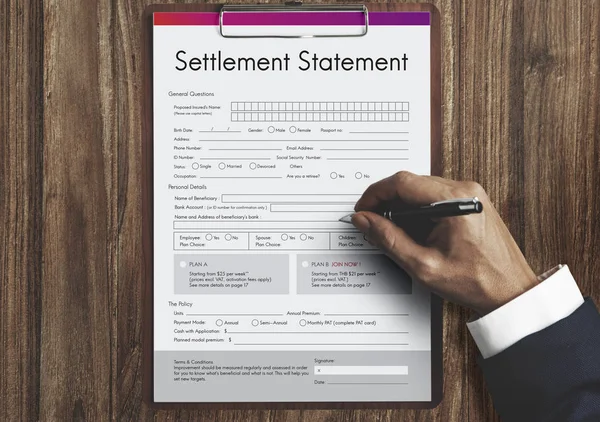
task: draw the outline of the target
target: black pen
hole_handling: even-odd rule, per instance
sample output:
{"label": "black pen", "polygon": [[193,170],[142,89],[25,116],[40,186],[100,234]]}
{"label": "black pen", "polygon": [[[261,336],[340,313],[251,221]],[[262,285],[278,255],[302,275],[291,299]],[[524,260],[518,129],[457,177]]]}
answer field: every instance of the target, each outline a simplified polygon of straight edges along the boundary
{"label": "black pen", "polygon": [[[463,198],[447,200],[436,202],[429,205],[416,208],[399,211],[384,211],[381,215],[397,224],[405,221],[406,219],[416,217],[433,218],[437,218],[466,215],[476,213],[481,213],[484,207],[477,197],[472,198]],[[340,218],[339,221],[351,224],[352,213]]]}

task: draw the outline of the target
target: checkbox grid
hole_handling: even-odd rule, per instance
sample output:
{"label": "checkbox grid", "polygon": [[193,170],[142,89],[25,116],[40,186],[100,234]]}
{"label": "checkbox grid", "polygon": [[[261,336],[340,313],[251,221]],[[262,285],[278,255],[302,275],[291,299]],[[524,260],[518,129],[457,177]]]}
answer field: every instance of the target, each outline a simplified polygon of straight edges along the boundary
{"label": "checkbox grid", "polygon": [[339,121],[348,122],[360,122],[364,121],[375,122],[409,122],[409,102],[231,102],[231,122],[335,122]]}

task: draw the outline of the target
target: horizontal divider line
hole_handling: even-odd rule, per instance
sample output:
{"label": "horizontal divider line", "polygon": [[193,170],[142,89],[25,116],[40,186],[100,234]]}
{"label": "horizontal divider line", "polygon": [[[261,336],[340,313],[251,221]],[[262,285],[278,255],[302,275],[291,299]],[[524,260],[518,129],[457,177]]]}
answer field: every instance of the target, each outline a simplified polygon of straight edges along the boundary
{"label": "horizontal divider line", "polygon": [[333,158],[327,158],[327,160],[344,161],[354,161],[361,160],[365,161],[374,160],[379,160],[392,161],[401,160],[399,161],[409,160],[409,158],[405,157],[383,158],[363,158],[343,157],[337,157]]}
{"label": "horizontal divider line", "polygon": [[198,142],[239,142],[243,143],[258,142],[292,142],[296,143],[301,142],[409,142],[409,139],[296,139],[292,140],[288,139],[222,139],[199,139]]}
{"label": "horizontal divider line", "polygon": [[[311,205],[355,205],[357,201],[347,202],[320,202],[316,201],[306,202],[300,201],[290,202],[286,202],[274,201],[271,200],[267,201],[225,201],[221,203],[228,204],[258,204],[281,205],[302,205],[306,204]],[[267,220],[262,220],[259,221],[269,221]],[[274,220],[277,221],[282,221],[280,220]],[[314,219],[310,221],[315,221]]]}
{"label": "horizontal divider line", "polygon": [[204,177],[200,177],[200,179],[280,179],[284,177],[254,177],[250,176],[226,177],[227,176],[219,177],[210,177],[202,176]]}
{"label": "horizontal divider line", "polygon": [[[293,228],[289,229],[285,228],[279,229],[248,228],[229,228],[229,229],[217,227],[213,229],[209,228],[189,228],[185,227],[183,228],[176,228],[173,230],[184,230],[175,233],[184,234],[198,232],[202,233],[208,231],[212,233],[239,233],[240,231],[246,233],[275,233],[273,234],[282,233],[327,233],[331,231],[330,229],[310,228]],[[335,229],[335,234],[341,233],[342,234],[359,234],[351,229],[345,230],[341,229]]]}
{"label": "horizontal divider line", "polygon": [[321,151],[407,151],[410,149],[406,148],[321,148]]}
{"label": "horizontal divider line", "polygon": [[255,314],[249,313],[251,314],[245,314],[241,313],[239,314],[231,314],[213,313],[209,313],[207,314],[186,314],[186,316],[284,316],[284,314]]}
{"label": "horizontal divider line", "polygon": [[[232,221],[247,223],[268,222],[268,223],[279,222],[309,223],[318,222],[333,223],[337,223],[340,221],[335,219],[333,220],[298,220],[264,220],[259,220],[254,221],[244,220],[229,220]],[[173,222],[194,222],[211,223],[215,223],[222,224],[223,219],[218,221],[208,220],[176,220]],[[337,230],[338,227],[327,228],[325,227],[319,229],[327,229],[325,230],[333,229]],[[300,230],[300,228],[289,228],[292,230]],[[348,227],[344,225],[338,228],[343,228]],[[274,230],[281,230],[279,229],[271,229]]]}
{"label": "horizontal divider line", "polygon": [[290,195],[297,196],[343,196],[352,195],[360,197],[361,193],[347,193],[349,194],[341,193],[295,193],[291,194],[285,193],[270,193],[266,194],[260,193],[243,193],[239,194],[235,193],[227,193],[222,195],[234,196],[238,196],[242,195],[247,196],[260,196],[264,195],[281,196],[286,196]]}
{"label": "horizontal divider line", "polygon": [[349,209],[345,211],[333,210],[320,210],[316,211],[312,210],[296,210],[284,211],[278,210],[280,211],[274,211],[272,210],[269,212],[274,213],[307,213],[305,212],[313,213],[317,213],[315,212],[322,213],[335,213],[346,212],[351,213],[355,211]]}
{"label": "horizontal divider line", "polygon": [[354,314],[350,313],[348,314],[324,314],[324,316],[409,316],[409,314],[407,313],[390,313],[370,314],[367,313],[363,314]]}
{"label": "horizontal divider line", "polygon": [[284,150],[280,148],[270,148],[272,149],[266,148],[221,148],[209,148],[210,151],[280,151]]}
{"label": "horizontal divider line", "polygon": [[233,160],[231,161],[240,160],[254,160],[258,161],[263,160],[271,160],[271,158],[261,158],[241,157],[204,157],[199,159],[199,161],[206,160]]}
{"label": "horizontal divider line", "polygon": [[407,385],[410,383],[405,382],[393,383],[395,382],[327,382],[328,385]]}
{"label": "horizontal divider line", "polygon": [[345,331],[347,332],[339,331],[228,331],[228,333],[235,334],[409,334],[409,331],[384,332],[378,331],[368,332],[370,331],[355,332]]}
{"label": "horizontal divider line", "polygon": [[[283,204],[288,205],[302,205],[306,204],[311,205],[355,205],[357,201],[351,202],[293,202],[289,202],[267,201],[228,201],[222,203],[229,204],[272,204],[279,205]],[[267,220],[259,220],[262,221],[269,221]],[[274,220],[277,221],[283,221],[281,220]],[[332,221],[338,221],[336,220],[329,220]],[[316,221],[315,219],[310,221]]]}
{"label": "horizontal divider line", "polygon": [[243,345],[264,346],[264,345],[281,346],[336,346],[394,346],[394,345],[407,346],[410,344],[406,343],[233,343],[236,345]]}

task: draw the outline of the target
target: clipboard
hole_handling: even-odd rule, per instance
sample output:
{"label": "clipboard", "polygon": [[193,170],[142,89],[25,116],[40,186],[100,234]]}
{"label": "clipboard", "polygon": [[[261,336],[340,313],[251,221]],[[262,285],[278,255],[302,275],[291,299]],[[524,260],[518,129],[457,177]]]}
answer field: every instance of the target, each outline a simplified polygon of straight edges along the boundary
{"label": "clipboard", "polygon": [[[442,176],[441,121],[441,42],[439,13],[435,6],[428,4],[414,4],[386,3],[358,5],[303,5],[297,2],[278,5],[228,5],[205,4],[152,5],[146,8],[143,14],[142,23],[143,70],[142,167],[142,236],[144,260],[143,308],[143,398],[150,407],[157,409],[202,409],[206,410],[229,409],[410,409],[416,408],[425,409],[436,407],[442,401],[443,376],[442,353],[442,299],[435,295],[431,295],[431,401],[405,402],[357,402],[271,402],[223,403],[155,402],[153,398],[154,384],[154,326],[153,231],[153,189],[154,185],[153,152],[153,14],[163,12],[187,13],[192,12],[208,12],[219,13],[218,24],[221,36],[232,38],[257,37],[228,34],[227,20],[233,15],[240,12],[265,13],[273,12],[304,13],[313,11],[337,13],[352,12],[364,12],[364,27],[360,33],[333,35],[338,37],[362,37],[369,33],[369,12],[430,12],[430,26],[431,128],[431,175]],[[332,35],[305,35],[281,36],[285,38],[328,36]],[[270,34],[261,37],[281,37]]]}

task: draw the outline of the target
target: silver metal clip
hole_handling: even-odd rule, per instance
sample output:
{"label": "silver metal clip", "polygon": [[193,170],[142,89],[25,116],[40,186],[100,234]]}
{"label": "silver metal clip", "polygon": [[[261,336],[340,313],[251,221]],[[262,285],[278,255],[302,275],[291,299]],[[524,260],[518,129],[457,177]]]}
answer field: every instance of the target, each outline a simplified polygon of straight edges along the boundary
{"label": "silver metal clip", "polygon": [[[291,1],[283,4],[275,5],[270,4],[250,5],[225,5],[221,8],[219,16],[219,27],[220,35],[225,38],[324,38],[347,37],[361,37],[367,35],[369,25],[368,8],[364,5],[321,5],[315,4],[305,5],[300,1]],[[232,34],[227,34],[225,31],[224,17],[226,13],[230,14],[237,13],[261,13],[264,12],[304,13],[319,12],[362,12],[364,15],[364,22],[363,29],[360,33],[354,34],[324,34],[292,35],[250,34],[246,35]]]}

